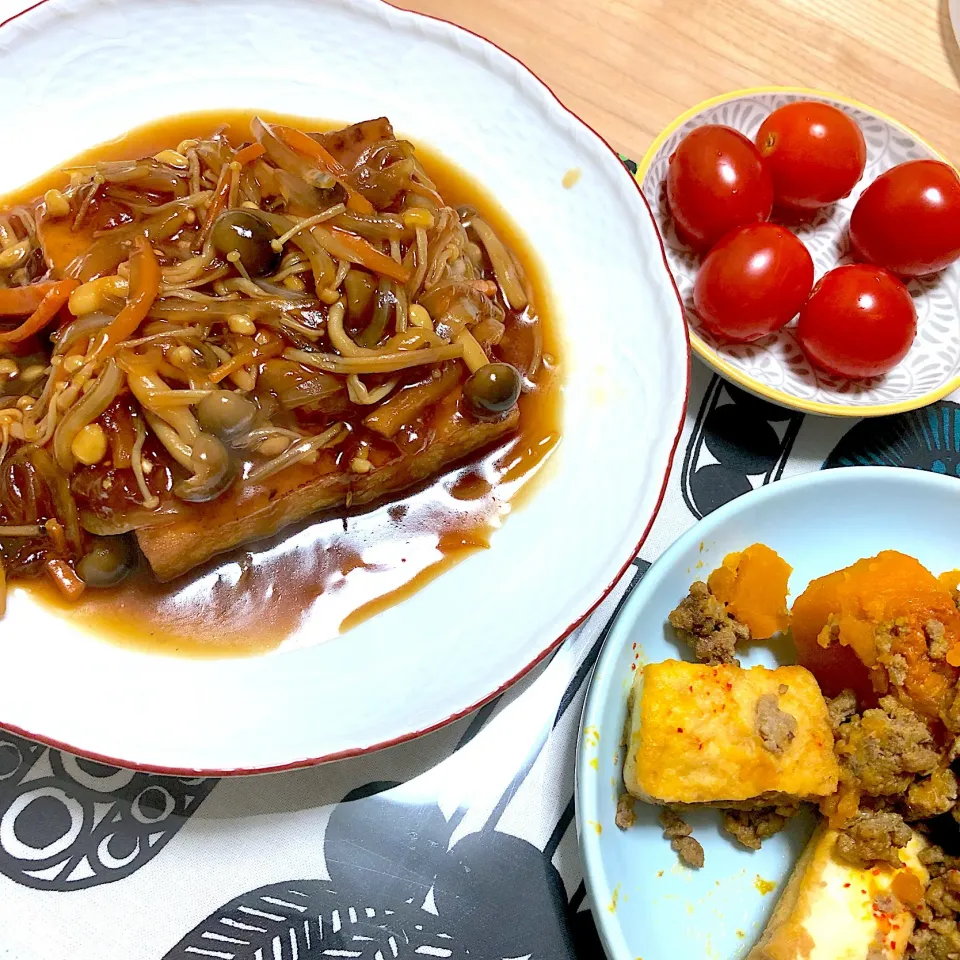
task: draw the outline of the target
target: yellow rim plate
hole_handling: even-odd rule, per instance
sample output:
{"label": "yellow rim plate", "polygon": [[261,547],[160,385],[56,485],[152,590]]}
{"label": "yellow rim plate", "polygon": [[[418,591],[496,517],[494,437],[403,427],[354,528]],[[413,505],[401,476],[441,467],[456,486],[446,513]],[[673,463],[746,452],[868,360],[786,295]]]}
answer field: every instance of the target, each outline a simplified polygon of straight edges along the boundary
{"label": "yellow rim plate", "polygon": [[[931,388],[901,400],[858,404],[830,403],[805,397],[764,383],[722,356],[691,327],[690,340],[692,348],[702,360],[730,381],[756,395],[780,405],[804,412],[839,417],[855,417],[880,416],[900,413],[928,405],[960,388],[960,366]],[[892,134],[900,133],[911,140],[931,158],[949,162],[940,152],[911,129],[883,112],[848,97],[811,88],[784,86],[767,86],[739,90],[705,100],[680,115],[657,136],[639,163],[635,176],[647,195],[662,234],[667,234],[658,208],[659,182],[643,186],[652,165],[661,157],[668,140],[683,126],[711,109],[739,100],[754,99],[760,96],[795,95],[819,99],[856,109],[875,118],[887,126]],[[955,323],[948,340],[960,345],[960,335]],[[866,173],[853,197],[870,182]],[[901,160],[895,159],[883,165],[884,169]],[[712,117],[709,122],[726,122]]]}

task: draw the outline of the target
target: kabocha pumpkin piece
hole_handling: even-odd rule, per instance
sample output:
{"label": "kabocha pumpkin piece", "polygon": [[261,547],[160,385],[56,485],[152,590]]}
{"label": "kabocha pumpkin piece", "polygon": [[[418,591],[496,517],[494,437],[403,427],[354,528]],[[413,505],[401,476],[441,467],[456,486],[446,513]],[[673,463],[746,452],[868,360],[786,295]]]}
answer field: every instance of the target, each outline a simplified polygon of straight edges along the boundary
{"label": "kabocha pumpkin piece", "polygon": [[753,639],[766,639],[789,628],[789,617],[786,601],[788,581],[793,568],[768,546],[757,542],[741,552],[728,554],[720,567],[713,571],[708,580],[709,589],[716,598],[725,604],[732,616],[748,626]]}
{"label": "kabocha pumpkin piece", "polygon": [[927,717],[936,717],[952,692],[960,664],[960,616],[950,591],[916,559],[895,551],[884,551],[873,557],[862,559],[848,567],[813,581],[794,603],[791,622],[799,661],[815,674],[826,696],[836,696],[844,687],[856,690],[862,706],[871,706],[888,691]]}

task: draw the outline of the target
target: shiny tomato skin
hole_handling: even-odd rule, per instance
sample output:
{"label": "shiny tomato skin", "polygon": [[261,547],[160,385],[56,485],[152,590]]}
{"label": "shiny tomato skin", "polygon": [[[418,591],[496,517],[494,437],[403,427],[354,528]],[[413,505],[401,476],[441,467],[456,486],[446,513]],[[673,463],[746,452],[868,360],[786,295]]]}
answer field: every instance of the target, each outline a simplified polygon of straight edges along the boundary
{"label": "shiny tomato skin", "polygon": [[813,261],[804,244],[786,228],[770,223],[758,223],[741,227],[726,235],[708,254],[701,265],[694,287],[694,304],[703,325],[718,337],[739,342],[752,341],[778,330],[793,318],[810,294],[814,277]]}
{"label": "shiny tomato skin", "polygon": [[917,314],[909,291],[893,274],[876,266],[861,264],[848,264],[836,268],[821,278],[801,311],[797,327],[797,338],[803,350],[814,365],[829,373],[855,379],[882,375],[894,367],[908,352],[916,334]]}
{"label": "shiny tomato skin", "polygon": [[696,128],[682,140],[670,158],[666,182],[667,199],[679,239],[695,249],[705,251],[735,227],[768,219],[773,207],[773,188],[771,179],[754,144],[746,137],[731,127],[711,124]]}
{"label": "shiny tomato skin", "polygon": [[879,265],[902,277],[918,277],[938,272],[960,258],[960,177],[950,165],[936,160],[915,160],[903,163],[883,173],[866,189],[857,202],[850,220],[851,246],[857,259]]}
{"label": "shiny tomato skin", "polygon": [[817,101],[798,101],[778,108],[764,120],[755,138],[756,144],[773,181],[776,204],[790,210],[813,210],[832,203],[848,195],[862,176],[866,162],[866,144],[860,127],[849,115],[836,107]]}

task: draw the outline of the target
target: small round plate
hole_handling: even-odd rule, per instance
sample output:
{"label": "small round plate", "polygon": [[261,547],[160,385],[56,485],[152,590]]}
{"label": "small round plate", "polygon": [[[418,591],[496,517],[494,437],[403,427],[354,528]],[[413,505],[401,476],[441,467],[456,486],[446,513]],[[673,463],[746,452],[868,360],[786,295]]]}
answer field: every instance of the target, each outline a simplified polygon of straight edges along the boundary
{"label": "small round plate", "polygon": [[[960,504],[960,485],[955,478],[916,470],[884,467],[848,467],[822,471],[765,486],[715,511],[680,538],[651,568],[623,608],[602,650],[585,703],[577,761],[576,808],[579,841],[594,915],[610,960],[671,960],[679,956],[731,960],[742,957],[759,936],[815,820],[803,814],[756,852],[745,850],[721,831],[718,811],[704,811],[687,817],[705,851],[705,866],[699,871],[680,866],[657,822],[658,808],[636,802],[637,825],[623,832],[613,823],[617,799],[622,790],[623,751],[620,744],[631,683],[643,664],[669,658],[688,659],[688,650],[666,624],[666,617],[696,579],[705,577],[729,553],[760,541],[774,548],[794,569],[788,586],[796,597],[812,579],[888,548],[912,555],[937,573],[957,567],[956,538],[945,518],[955,515]],[[790,641],[774,646],[754,645],[739,656],[744,665],[793,663]]]}
{"label": "small round plate", "polygon": [[664,186],[669,158],[679,143],[693,128],[709,123],[732,126],[752,139],[768,114],[789,102],[814,99],[832,104],[850,114],[860,125],[867,144],[867,163],[863,177],[850,196],[822,210],[811,223],[792,227],[813,256],[817,278],[842,262],[849,262],[847,232],[850,214],[859,195],[882,172],[907,160],[926,158],[945,159],[935,149],[902,124],[856,101],[801,88],[770,87],[735,92],[703,102],[680,116],[659,135],[639,165],[637,174],[663,237],[669,263],[686,306],[692,349],[710,366],[727,379],[768,400],[800,411],[837,416],[876,416],[897,413],[927,405],[960,387],[960,262],[936,276],[909,283],[918,313],[918,335],[907,357],[886,376],[859,381],[833,377],[814,370],[795,340],[795,320],[777,333],[748,344],[724,344],[701,327],[692,305],[692,290],[701,258],[679,242],[665,200]]}

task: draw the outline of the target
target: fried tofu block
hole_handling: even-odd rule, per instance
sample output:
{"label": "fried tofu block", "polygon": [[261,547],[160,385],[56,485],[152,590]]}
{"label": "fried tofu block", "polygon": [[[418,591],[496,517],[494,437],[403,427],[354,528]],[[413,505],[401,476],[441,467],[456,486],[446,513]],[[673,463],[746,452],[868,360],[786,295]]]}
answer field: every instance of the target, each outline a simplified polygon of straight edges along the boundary
{"label": "fried tofu block", "polygon": [[433,441],[423,452],[388,463],[367,474],[353,474],[349,470],[324,468],[322,460],[315,469],[302,464],[286,469],[252,490],[240,490],[218,500],[195,506],[169,523],[137,530],[138,543],[158,580],[165,583],[217,555],[249,541],[271,537],[285,527],[314,514],[346,505],[360,506],[397,493],[440,474],[455,463],[491,445],[516,429],[520,414],[516,408],[503,420],[491,423],[473,422],[457,417],[440,425]]}
{"label": "fried tofu block", "polygon": [[797,864],[762,936],[747,956],[747,960],[898,960],[903,957],[914,926],[914,917],[897,895],[902,889],[919,891],[928,881],[927,871],[917,858],[924,842],[917,833],[900,855],[904,867],[897,868],[884,864],[867,869],[849,864],[833,855],[839,833],[822,824],[814,834]]}
{"label": "fried tofu block", "polygon": [[765,797],[815,799],[835,792],[839,774],[825,701],[812,674],[802,667],[786,666],[772,670],[762,667],[744,668],[727,664],[714,666],[669,660],[646,666],[634,682],[624,777],[629,794],[656,804],[699,803],[718,805],[754,800]]}

